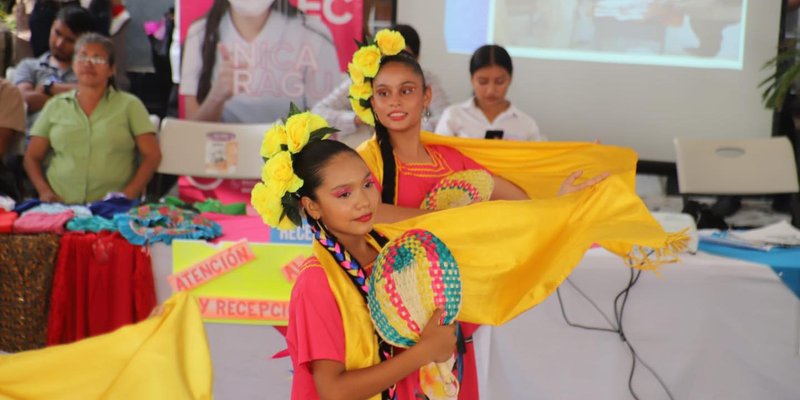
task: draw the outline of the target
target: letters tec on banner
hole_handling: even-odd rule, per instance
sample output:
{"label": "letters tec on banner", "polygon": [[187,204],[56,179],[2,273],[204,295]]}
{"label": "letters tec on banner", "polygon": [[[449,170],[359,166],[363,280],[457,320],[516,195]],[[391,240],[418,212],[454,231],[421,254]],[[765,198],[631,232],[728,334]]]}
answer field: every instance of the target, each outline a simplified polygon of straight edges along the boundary
{"label": "letters tec on banner", "polygon": [[[345,71],[347,63],[351,58],[356,49],[354,39],[362,40],[363,12],[363,0],[288,0],[292,5],[307,15],[319,16],[330,31],[337,51],[340,71]],[[186,34],[191,23],[204,16],[211,6],[214,0],[176,0],[179,4],[178,24],[181,43],[186,38]]]}
{"label": "letters tec on banner", "polygon": [[303,259],[312,253],[309,245],[248,243],[244,242],[225,242],[217,245],[191,240],[175,240],[172,245],[173,259],[173,274],[169,279],[173,289],[188,290],[196,297],[205,321],[212,322],[286,326],[288,322],[288,305],[293,284]]}

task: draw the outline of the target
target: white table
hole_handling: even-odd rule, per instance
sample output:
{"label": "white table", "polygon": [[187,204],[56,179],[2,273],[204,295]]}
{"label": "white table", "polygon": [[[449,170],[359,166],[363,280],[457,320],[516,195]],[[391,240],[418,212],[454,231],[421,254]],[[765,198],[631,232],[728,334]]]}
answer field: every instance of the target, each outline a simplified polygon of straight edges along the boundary
{"label": "white table", "polygon": [[[768,267],[700,253],[696,256],[684,255],[681,263],[662,267],[662,279],[651,273],[644,273],[631,291],[624,314],[623,324],[627,337],[643,360],[656,371],[676,399],[800,399],[800,363],[798,333],[800,302]],[[632,357],[618,335],[570,327],[565,323],[556,296],[551,296],[546,302],[500,327],[482,327],[475,335],[482,399],[631,399],[627,385]],[[589,252],[569,279],[613,319],[613,298],[627,285],[629,273],[614,256],[598,248]],[[571,321],[593,326],[608,326],[607,321],[567,282],[560,287],[566,311]],[[633,386],[641,399],[667,399],[667,395],[649,372],[638,364]]]}
{"label": "white table", "polygon": [[[660,278],[646,271],[632,290],[625,310],[623,323],[628,338],[644,361],[658,373],[676,399],[800,399],[800,340],[800,302],[768,267],[704,254],[685,256],[681,263],[664,267]],[[564,322],[556,297],[552,295],[546,302],[500,327],[481,327],[475,336],[482,399],[631,399],[626,386],[632,357],[618,335],[570,327]],[[273,327],[207,323],[206,328],[213,360],[215,397],[219,399],[289,399],[292,366],[287,358],[275,360],[269,357],[286,347],[282,337]],[[620,260],[601,249],[590,250],[569,279],[613,319],[612,299],[628,282],[629,273]],[[598,312],[568,283],[561,286],[565,310],[572,321],[595,326],[608,326]],[[168,246],[155,245],[152,252],[159,302],[168,297],[170,289],[164,278],[171,272],[171,252]],[[649,372],[640,364],[635,371],[634,388],[641,399],[667,399],[666,395]]]}

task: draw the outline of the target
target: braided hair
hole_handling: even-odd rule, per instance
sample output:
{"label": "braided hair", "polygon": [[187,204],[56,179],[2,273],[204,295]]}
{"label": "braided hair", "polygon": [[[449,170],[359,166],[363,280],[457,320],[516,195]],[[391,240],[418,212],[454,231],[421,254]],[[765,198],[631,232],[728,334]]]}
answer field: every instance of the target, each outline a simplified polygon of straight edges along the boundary
{"label": "braided hair", "polygon": [[[302,150],[292,156],[292,163],[295,174],[303,180],[303,185],[297,192],[298,197],[304,196],[316,201],[317,197],[315,191],[322,183],[321,170],[335,157],[341,154],[349,154],[355,157],[359,157],[358,153],[344,143],[332,140],[321,140],[308,143]],[[306,219],[317,242],[322,245],[346,273],[366,302],[368,290],[367,277],[363,267],[325,226],[323,222],[308,215]],[[384,361],[392,357],[392,347],[376,334],[380,360]],[[394,385],[382,393],[382,400],[390,400],[396,398],[396,387]],[[388,240],[373,230],[370,234],[382,248]]]}

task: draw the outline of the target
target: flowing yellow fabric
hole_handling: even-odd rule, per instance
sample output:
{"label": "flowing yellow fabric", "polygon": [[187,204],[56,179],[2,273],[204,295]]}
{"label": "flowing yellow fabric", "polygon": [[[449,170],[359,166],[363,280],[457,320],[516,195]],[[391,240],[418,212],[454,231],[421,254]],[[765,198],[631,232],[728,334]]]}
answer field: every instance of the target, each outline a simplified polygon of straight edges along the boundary
{"label": "flowing yellow fabric", "polygon": [[[597,243],[619,255],[632,267],[654,269],[663,263],[675,261],[675,255],[686,244],[687,238],[684,234],[666,234],[634,192],[636,154],[630,149],[584,143],[527,143],[446,138],[422,132],[423,143],[452,146],[492,171],[522,187],[533,199],[525,201],[492,201],[436,212],[388,225],[376,225],[375,230],[392,239],[411,229],[425,229],[435,234],[449,247],[459,265],[462,282],[462,307],[458,320],[474,323],[499,325],[541,302],[567,277],[593,243]],[[342,315],[346,340],[346,366],[348,370],[372,366],[379,363],[375,333],[365,301],[343,270],[319,243],[314,242],[314,252],[324,269]],[[554,196],[564,179],[575,170],[583,170],[586,177],[608,171],[613,175],[594,187],[562,197]],[[373,137],[357,149],[374,174],[380,179],[383,171],[379,147]]]}
{"label": "flowing yellow fabric", "polygon": [[[665,233],[634,191],[636,155],[631,149],[587,143],[555,143],[492,141],[451,138],[422,132],[422,143],[452,146],[490,170],[522,187],[533,200],[523,201],[492,201],[433,213],[389,225],[378,225],[375,229],[391,239],[410,229],[425,229],[435,234],[450,248],[459,265],[462,280],[463,300],[459,320],[482,324],[500,325],[544,300],[569,274],[594,242],[623,257],[629,266],[644,269],[655,269],[661,264],[674,261],[687,240],[686,235]],[[612,174],[608,179],[589,189],[563,197],[554,196],[565,178],[575,170],[582,170],[587,178],[606,171]],[[372,172],[381,180],[383,168],[379,146],[374,137],[361,145],[358,150]]]}
{"label": "flowing yellow fabric", "polygon": [[[632,194],[634,190],[637,156],[633,149],[582,142],[523,142],[515,141],[470,139],[447,137],[424,131],[420,135],[423,143],[429,145],[441,145],[453,147],[494,173],[518,185],[532,198],[554,197],[567,175],[582,169],[584,177],[591,177],[604,172],[609,172],[620,177]],[[374,136],[360,145],[358,151],[376,177],[382,180],[383,162],[377,141]]]}
{"label": "flowing yellow fabric", "polygon": [[[665,233],[636,196],[627,194],[627,186],[617,177],[613,176],[593,187],[567,196],[522,201],[491,201],[432,213],[389,225],[378,225],[374,228],[391,239],[410,229],[426,229],[441,239],[452,252],[459,266],[462,283],[462,306],[458,320],[480,324],[499,325],[541,302],[557,288],[580,261],[584,253],[593,243],[597,243],[623,257],[631,267],[653,269],[666,262],[675,261],[675,254],[686,244],[686,235]],[[638,253],[650,248],[657,252],[639,264],[631,262]]]}
{"label": "flowing yellow fabric", "polygon": [[208,346],[199,310],[193,298],[188,293],[178,293],[166,302],[162,314],[104,335],[88,338],[74,343],[8,355],[0,357],[0,398],[5,399],[212,399],[212,368]]}
{"label": "flowing yellow fabric", "polygon": [[[328,251],[319,242],[315,241],[312,246],[314,255],[318,260],[325,273],[342,317],[345,339],[345,370],[352,370],[370,367],[380,363],[377,341],[377,337],[366,302],[354,284]],[[380,400],[382,395],[378,394],[370,398],[370,400]],[[378,248],[369,237],[369,242]]]}

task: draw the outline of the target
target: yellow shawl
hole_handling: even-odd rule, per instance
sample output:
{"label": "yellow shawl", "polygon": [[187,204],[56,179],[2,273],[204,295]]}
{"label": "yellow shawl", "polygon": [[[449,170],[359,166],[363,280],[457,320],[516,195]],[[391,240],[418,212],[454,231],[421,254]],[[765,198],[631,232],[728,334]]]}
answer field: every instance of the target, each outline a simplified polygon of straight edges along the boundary
{"label": "yellow shawl", "polygon": [[[609,172],[618,176],[628,185],[631,193],[634,189],[637,155],[633,150],[627,148],[582,142],[529,142],[468,139],[447,137],[424,131],[420,135],[423,143],[429,145],[441,145],[453,147],[494,173],[514,183],[525,190],[531,198],[554,197],[565,178],[574,171],[584,170],[584,177],[594,176],[604,172]],[[383,171],[383,162],[378,144],[374,136],[360,145],[357,150],[378,179],[382,179]]]}
{"label": "yellow shawl", "polygon": [[[377,335],[373,326],[366,302],[355,285],[331,255],[316,239],[312,246],[314,256],[318,259],[325,273],[342,317],[345,337],[345,364],[346,370],[352,370],[366,368],[380,363],[377,342]],[[378,247],[370,236],[366,238],[373,246]],[[379,394],[370,398],[370,400],[380,400],[381,396]]]}
{"label": "yellow shawl", "polygon": [[[447,138],[423,132],[423,143],[452,146],[492,171],[522,187],[535,200],[521,201],[492,201],[428,214],[389,225],[378,225],[374,228],[391,240],[411,228],[429,230],[439,237],[451,250],[459,265],[462,282],[462,308],[458,320],[474,323],[496,325],[504,323],[544,300],[571,272],[592,244],[597,243],[622,257],[629,266],[644,269],[655,269],[663,263],[676,261],[675,254],[685,245],[687,238],[682,234],[666,234],[634,192],[636,154],[630,149],[585,143],[528,143]],[[367,306],[355,286],[326,250],[315,241],[313,250],[325,271],[342,315],[346,340],[346,366],[348,370],[372,366],[379,362],[374,331]],[[571,173],[580,169],[589,177],[607,171],[613,175],[592,188],[566,196],[554,197],[563,180]],[[378,179],[382,178],[382,160],[375,137],[359,146],[359,152]]]}
{"label": "yellow shawl", "polygon": [[193,298],[188,293],[178,293],[164,304],[165,311],[160,315],[106,334],[59,346],[0,356],[0,399],[90,399],[113,398],[150,399],[212,399],[212,371],[209,350],[199,310]]}
{"label": "yellow shawl", "polygon": [[[675,254],[688,240],[684,234],[666,234],[635,193],[636,154],[632,149],[587,143],[529,142],[493,141],[453,138],[422,132],[422,143],[451,146],[490,170],[522,187],[534,201],[493,201],[429,214],[390,225],[377,225],[376,229],[391,239],[412,228],[429,230],[439,237],[452,251],[460,267],[464,294],[459,320],[483,324],[501,324],[542,301],[564,280],[594,242],[623,257],[628,265],[643,269],[655,269],[663,263],[675,261]],[[607,171],[613,175],[593,188],[567,196],[554,197],[563,180],[575,170],[582,170],[587,178]],[[358,151],[372,172],[381,180],[384,166],[375,136],[358,147]]]}

